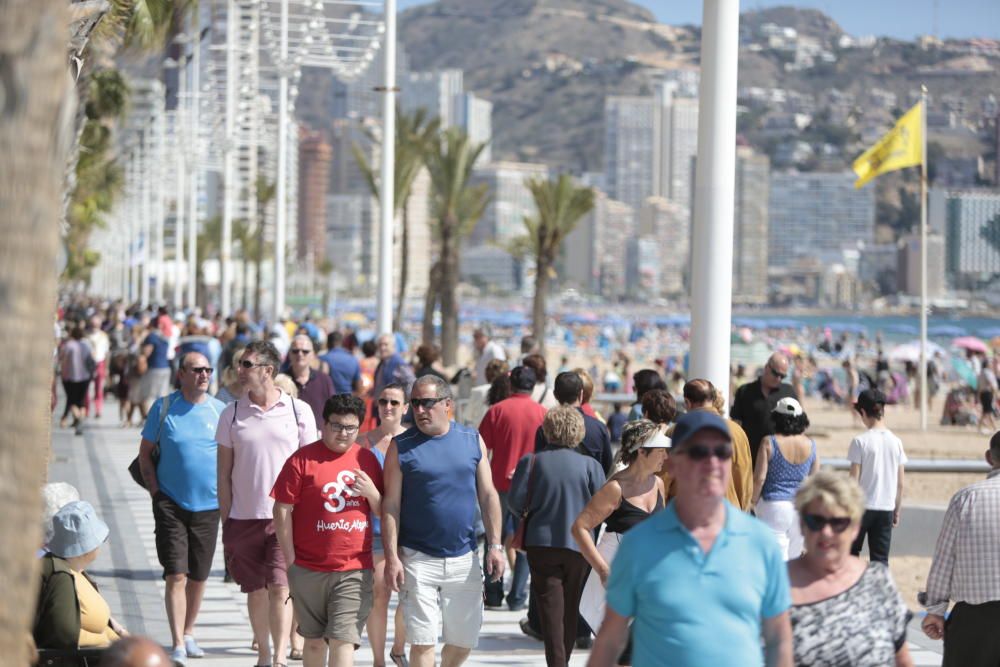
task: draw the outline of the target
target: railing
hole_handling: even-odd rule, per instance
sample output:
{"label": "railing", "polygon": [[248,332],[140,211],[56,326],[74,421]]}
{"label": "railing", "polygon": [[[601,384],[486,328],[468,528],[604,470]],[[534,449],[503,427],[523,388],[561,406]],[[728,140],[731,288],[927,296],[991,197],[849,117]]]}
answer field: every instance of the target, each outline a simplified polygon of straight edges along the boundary
{"label": "railing", "polygon": [[[984,460],[932,459],[910,459],[904,466],[906,472],[955,473],[989,473],[990,467]],[[837,458],[822,458],[820,464],[838,470],[849,470],[851,464],[847,459]]]}

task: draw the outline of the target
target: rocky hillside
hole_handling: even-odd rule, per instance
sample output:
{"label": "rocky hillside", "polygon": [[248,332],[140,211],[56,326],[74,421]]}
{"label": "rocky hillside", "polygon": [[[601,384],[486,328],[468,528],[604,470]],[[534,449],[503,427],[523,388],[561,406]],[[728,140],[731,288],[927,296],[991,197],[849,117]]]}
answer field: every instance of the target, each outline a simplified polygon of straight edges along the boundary
{"label": "rocky hillside", "polygon": [[652,65],[664,67],[688,64],[697,53],[692,30],[658,25],[650,12],[624,0],[442,0],[412,9],[402,15],[399,34],[413,69],[463,68],[467,88],[494,102],[494,156],[560,164],[576,169],[595,170],[600,168],[604,96],[619,93],[637,93],[648,89]]}
{"label": "rocky hillside", "polygon": [[[494,102],[494,158],[539,161],[578,171],[601,170],[604,97],[614,94],[646,94],[661,69],[698,66],[700,30],[695,27],[658,25],[650,12],[625,0],[440,0],[402,13],[399,33],[413,70],[458,67],[465,71],[466,88]],[[780,7],[744,14],[741,21],[740,87],[781,88],[814,101],[813,115],[837,101],[832,118],[823,112],[825,126],[840,124],[852,127],[843,137],[856,143],[862,138],[864,124],[882,122],[910,103],[910,95],[926,82],[936,103],[961,104],[964,99],[976,111],[988,91],[1000,91],[1000,55],[987,44],[983,53],[968,44],[918,44],[880,38],[861,44],[851,40],[835,22],[819,11]],[[762,104],[741,125],[753,143],[770,142],[764,149],[774,150],[775,133],[766,131],[767,114],[790,110]],[[985,131],[978,137],[970,124],[967,140],[956,140],[956,150],[968,153],[986,145]],[[847,95],[848,103],[830,97],[833,88]],[[869,99],[873,90],[881,91],[875,103]],[[844,164],[853,148],[844,146]],[[781,34],[773,35],[774,26],[781,26]],[[795,29],[791,41],[785,28]]]}

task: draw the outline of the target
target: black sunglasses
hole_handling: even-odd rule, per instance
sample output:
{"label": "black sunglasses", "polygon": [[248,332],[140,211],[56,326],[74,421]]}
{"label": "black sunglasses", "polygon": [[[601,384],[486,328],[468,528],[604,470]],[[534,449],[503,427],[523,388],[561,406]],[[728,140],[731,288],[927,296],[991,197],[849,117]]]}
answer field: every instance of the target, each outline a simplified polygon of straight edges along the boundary
{"label": "black sunglasses", "polygon": [[802,514],[802,521],[811,532],[820,532],[825,526],[829,525],[834,532],[838,534],[842,533],[850,526],[851,522],[850,517],[827,517],[816,514]]}
{"label": "black sunglasses", "polygon": [[768,368],[772,375],[773,375],[779,379],[785,379],[788,373],[781,373],[775,370],[773,366],[769,365],[768,364]]}
{"label": "black sunglasses", "polygon": [[269,366],[269,364],[263,363],[255,363],[251,361],[247,360],[240,360],[240,366],[245,369],[250,369],[256,367],[260,367]]}
{"label": "black sunglasses", "polygon": [[431,409],[438,403],[447,399],[442,397],[440,398],[419,398],[411,399],[410,403],[414,408]]}
{"label": "black sunglasses", "polygon": [[311,351],[312,350],[304,349],[291,349],[289,352],[292,354],[297,354],[308,355]]}
{"label": "black sunglasses", "polygon": [[727,443],[717,445],[713,448],[703,444],[695,443],[677,449],[675,453],[688,456],[693,461],[704,461],[713,455],[721,461],[730,460],[733,455],[733,450],[731,445]]}
{"label": "black sunglasses", "polygon": [[393,399],[379,398],[377,403],[382,406],[386,406],[391,404],[394,407],[400,406],[402,403],[401,401]]}
{"label": "black sunglasses", "polygon": [[192,373],[197,374],[204,374],[211,375],[213,372],[213,368],[209,367],[189,367],[187,370]]}

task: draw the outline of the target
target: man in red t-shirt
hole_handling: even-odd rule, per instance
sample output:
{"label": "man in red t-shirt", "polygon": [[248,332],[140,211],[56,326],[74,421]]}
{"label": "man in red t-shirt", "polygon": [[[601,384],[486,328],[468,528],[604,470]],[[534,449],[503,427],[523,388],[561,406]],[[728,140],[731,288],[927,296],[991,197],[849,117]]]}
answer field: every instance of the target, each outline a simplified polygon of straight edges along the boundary
{"label": "man in red t-shirt", "polygon": [[[504,515],[503,536],[505,541],[513,535],[515,520],[507,505],[507,496],[518,461],[525,455],[534,452],[536,433],[544,420],[547,410],[531,397],[536,381],[536,375],[533,369],[527,366],[518,366],[511,371],[510,377],[513,394],[506,399],[490,407],[480,423],[479,430],[489,453],[493,482],[498,491]],[[513,572],[510,592],[506,595],[508,607],[513,611],[524,608],[527,597],[526,587],[528,572],[526,557],[522,552],[513,557],[508,552],[508,558],[513,560]],[[500,607],[504,596],[502,582],[486,581],[485,586],[485,603],[487,607]]]}
{"label": "man in red t-shirt", "polygon": [[322,667],[327,664],[327,645],[330,652],[330,664],[349,667],[353,664],[353,652],[361,644],[361,631],[372,608],[373,598],[372,516],[380,514],[383,485],[381,469],[375,455],[355,443],[365,412],[364,401],[350,394],[338,394],[327,400],[323,410],[322,439],[300,449],[287,459],[272,490],[276,533],[288,567],[289,586],[300,634],[305,638],[303,667]]}

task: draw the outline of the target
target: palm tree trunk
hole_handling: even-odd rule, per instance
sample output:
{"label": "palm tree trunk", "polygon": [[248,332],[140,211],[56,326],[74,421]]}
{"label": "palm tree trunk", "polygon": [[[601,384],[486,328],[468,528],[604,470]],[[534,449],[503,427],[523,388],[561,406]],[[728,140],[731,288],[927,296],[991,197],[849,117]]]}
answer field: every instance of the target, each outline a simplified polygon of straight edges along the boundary
{"label": "palm tree trunk", "polygon": [[65,63],[67,42],[67,3],[63,0],[0,0],[0,69],[3,73],[4,104],[0,107],[0,155],[8,156],[0,180],[0,207],[4,242],[0,244],[0,284],[2,360],[9,377],[17,378],[17,386],[0,390],[0,419],[5,433],[0,449],[0,470],[5,471],[0,497],[4,512],[0,513],[0,568],[5,580],[4,602],[0,606],[0,651],[5,665],[28,665],[27,637],[30,631],[38,585],[35,551],[41,538],[39,489],[44,480],[49,434],[49,404],[52,375],[52,317],[56,304],[56,255],[64,173],[73,115],[72,86]]}
{"label": "palm tree trunk", "polygon": [[453,230],[457,229],[457,223],[449,223],[442,226],[446,231],[441,235],[441,290],[440,295],[442,328],[441,345],[442,363],[447,366],[453,366],[457,360],[458,334],[458,307],[456,294],[458,279],[458,240]]}
{"label": "palm tree trunk", "polygon": [[430,271],[427,291],[425,295],[424,314],[422,328],[422,342],[430,344],[435,341],[434,313],[439,301],[441,277],[441,263],[439,259],[431,267]]}
{"label": "palm tree trunk", "polygon": [[545,354],[546,303],[551,262],[539,255],[536,259],[535,289],[533,301],[532,327],[534,336],[540,349],[541,354]]}
{"label": "palm tree trunk", "polygon": [[406,292],[408,280],[409,264],[409,221],[408,211],[409,193],[402,202],[402,229],[400,275],[399,290],[396,303],[396,310],[393,321],[393,331],[402,331]]}
{"label": "palm tree trunk", "polygon": [[249,296],[249,264],[246,245],[241,244],[242,268],[242,308],[245,310],[249,310],[249,305],[250,301]]}

